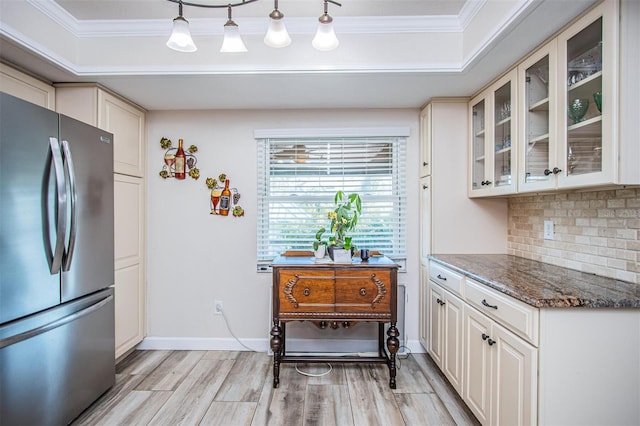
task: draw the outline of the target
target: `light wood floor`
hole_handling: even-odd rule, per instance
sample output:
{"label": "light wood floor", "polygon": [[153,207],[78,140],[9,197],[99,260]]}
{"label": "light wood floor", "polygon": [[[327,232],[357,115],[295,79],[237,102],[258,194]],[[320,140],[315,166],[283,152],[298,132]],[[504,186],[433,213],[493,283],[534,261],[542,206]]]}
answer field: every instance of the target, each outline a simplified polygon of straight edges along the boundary
{"label": "light wood floor", "polygon": [[[397,389],[391,390],[388,386],[388,368],[382,364],[334,364],[331,373],[320,377],[305,376],[297,372],[295,364],[281,364],[279,389],[272,388],[272,358],[263,353],[219,351],[135,351],[117,365],[116,384],[75,420],[74,425],[290,425],[478,425],[477,421],[427,355],[416,354],[400,360],[400,368],[397,375]],[[304,373],[319,374],[329,369],[326,364],[299,364],[298,369]]]}

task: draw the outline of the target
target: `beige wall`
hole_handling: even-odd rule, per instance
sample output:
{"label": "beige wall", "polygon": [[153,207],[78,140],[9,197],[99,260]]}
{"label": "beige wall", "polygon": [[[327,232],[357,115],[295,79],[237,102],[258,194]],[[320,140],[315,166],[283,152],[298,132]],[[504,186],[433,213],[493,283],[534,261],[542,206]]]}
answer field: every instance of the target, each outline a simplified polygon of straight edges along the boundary
{"label": "beige wall", "polygon": [[[640,189],[618,189],[601,191],[558,193],[543,195],[520,196],[509,199],[508,228],[508,253],[515,255],[600,275],[640,284]],[[555,225],[554,241],[543,239],[543,220],[553,220]]]}
{"label": "beige wall", "polygon": [[[256,272],[257,151],[254,135],[256,129],[375,127],[410,127],[407,151],[407,182],[418,182],[418,109],[381,110],[371,109],[334,110],[150,111],[147,116],[148,130],[148,339],[170,347],[195,347],[222,348],[227,344],[233,346],[233,340],[222,317],[214,315],[214,299],[223,301],[226,315],[233,332],[251,346],[266,345],[270,326],[271,274]],[[409,339],[417,342],[418,282],[418,185],[408,185],[408,209],[407,272],[399,275],[399,282],[406,285],[409,293],[406,322]],[[183,138],[186,147],[195,144],[199,149],[196,155],[201,176],[198,182],[188,177],[185,181],[163,180],[158,174],[162,168],[164,152],[158,143],[163,136],[171,139],[176,147],[179,138]],[[241,195],[240,204],[246,211],[244,218],[210,216],[209,191],[204,183],[207,176],[216,177],[223,172],[228,175],[232,187],[237,187]]]}

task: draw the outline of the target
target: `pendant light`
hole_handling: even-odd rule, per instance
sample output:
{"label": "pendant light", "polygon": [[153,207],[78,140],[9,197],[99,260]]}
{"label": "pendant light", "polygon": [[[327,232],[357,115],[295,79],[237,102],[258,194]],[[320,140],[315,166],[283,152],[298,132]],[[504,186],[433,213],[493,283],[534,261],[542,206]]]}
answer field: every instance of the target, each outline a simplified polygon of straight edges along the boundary
{"label": "pendant light", "polygon": [[269,14],[270,21],[268,29],[263,42],[268,46],[276,48],[286,47],[291,44],[291,39],[288,33],[283,20],[284,16],[278,9],[278,0],[274,0],[274,10]]}
{"label": "pendant light", "polygon": [[179,16],[174,19],[172,32],[170,37],[166,44],[171,49],[182,52],[195,52],[197,48],[191,36],[188,21],[183,16],[183,6],[182,1],[179,1]]}
{"label": "pendant light", "polygon": [[332,23],[333,19],[328,13],[328,2],[330,2],[339,5],[341,4],[328,0],[324,0],[324,13],[320,16],[316,34],[312,42],[313,47],[321,51],[329,51],[338,47],[339,41],[334,31]]}
{"label": "pendant light", "polygon": [[232,19],[232,7],[228,5],[228,20],[224,26],[224,37],[222,46],[219,52],[225,53],[244,52],[248,51],[242,40],[240,35],[238,26]]}

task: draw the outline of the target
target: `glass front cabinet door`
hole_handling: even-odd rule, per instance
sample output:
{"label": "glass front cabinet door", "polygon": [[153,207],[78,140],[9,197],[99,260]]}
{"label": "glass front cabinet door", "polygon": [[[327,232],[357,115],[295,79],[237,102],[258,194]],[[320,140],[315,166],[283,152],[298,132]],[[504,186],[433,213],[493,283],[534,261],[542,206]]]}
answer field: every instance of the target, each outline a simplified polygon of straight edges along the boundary
{"label": "glass front cabinet door", "polygon": [[469,166],[470,170],[469,196],[474,197],[515,193],[516,186],[515,167],[515,159],[516,145],[511,143],[516,131],[516,109],[517,91],[516,80],[517,70],[514,69],[491,86],[470,102],[470,162]]}
{"label": "glass front cabinet door", "polygon": [[520,143],[518,169],[518,191],[522,192],[538,190],[551,189],[556,186],[556,176],[559,172],[558,163],[556,157],[558,139],[555,120],[557,107],[556,41],[554,39],[521,63],[518,69],[520,120],[518,139]]}
{"label": "glass front cabinet door", "polygon": [[576,187],[601,184],[616,183],[618,141],[613,122],[616,109],[617,40],[618,29],[615,2],[604,3],[587,14],[558,36],[559,85],[558,122],[560,143],[558,147],[557,160],[553,170],[558,170],[558,187]]}

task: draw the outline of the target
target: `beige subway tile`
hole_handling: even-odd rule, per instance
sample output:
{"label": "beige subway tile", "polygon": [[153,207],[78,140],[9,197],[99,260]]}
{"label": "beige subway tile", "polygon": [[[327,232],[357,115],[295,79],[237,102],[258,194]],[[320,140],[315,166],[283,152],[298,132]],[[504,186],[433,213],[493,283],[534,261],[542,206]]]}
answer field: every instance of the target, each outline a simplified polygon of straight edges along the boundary
{"label": "beige subway tile", "polygon": [[616,190],[616,197],[619,198],[631,198],[638,197],[638,192],[637,194],[636,189],[619,189],[621,190]]}
{"label": "beige subway tile", "polygon": [[597,216],[603,218],[609,218],[614,217],[616,216],[615,211],[616,210],[606,209],[598,209],[597,212]]}
{"label": "beige subway tile", "polygon": [[611,199],[616,197],[615,192],[614,190],[610,190],[608,191],[599,191],[597,194],[597,198],[600,199]]}
{"label": "beige subway tile", "polygon": [[606,262],[606,266],[613,269],[624,270],[625,270],[627,262],[625,260],[617,259],[607,258]]}
{"label": "beige subway tile", "polygon": [[591,209],[603,208],[606,207],[606,202],[605,200],[591,199],[589,205]]}
{"label": "beige subway tile", "polygon": [[595,246],[602,246],[606,247],[607,245],[607,239],[602,237],[590,237],[590,245]]}
{"label": "beige subway tile", "polygon": [[624,199],[610,199],[608,200],[607,201],[607,208],[614,208],[612,209],[621,208],[625,208],[626,204]]}
{"label": "beige subway tile", "polygon": [[633,229],[615,229],[616,233],[615,237],[620,239],[637,240],[638,238],[638,231]]}
{"label": "beige subway tile", "polygon": [[615,211],[615,215],[616,217],[627,218],[635,218],[639,217],[639,209],[616,209]]}

